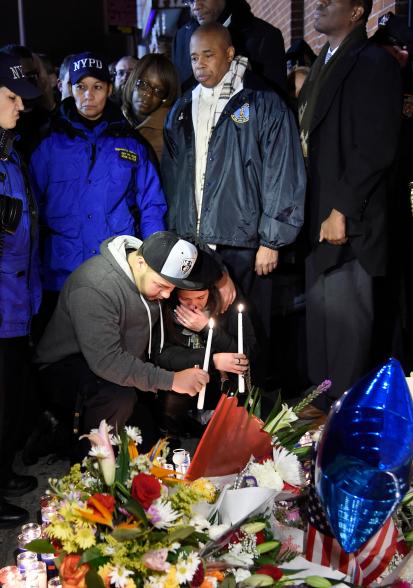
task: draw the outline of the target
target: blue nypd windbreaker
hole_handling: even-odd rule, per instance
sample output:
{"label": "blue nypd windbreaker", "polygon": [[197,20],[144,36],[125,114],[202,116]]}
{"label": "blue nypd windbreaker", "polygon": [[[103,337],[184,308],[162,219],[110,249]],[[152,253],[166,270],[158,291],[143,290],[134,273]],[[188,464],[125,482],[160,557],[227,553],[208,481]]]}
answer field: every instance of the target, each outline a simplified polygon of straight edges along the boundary
{"label": "blue nypd windbreaker", "polygon": [[9,196],[23,200],[23,214],[15,234],[10,234],[0,229],[0,339],[25,336],[29,334],[32,316],[38,312],[41,299],[41,288],[39,270],[37,228],[37,209],[34,199],[28,191],[20,166],[20,161],[14,150],[6,161],[0,161],[0,193]]}
{"label": "blue nypd windbreaker", "polygon": [[[45,290],[60,290],[69,274],[83,262],[99,252],[100,243],[110,237],[123,234],[136,235],[143,239],[156,231],[165,230],[164,219],[166,202],[155,167],[149,159],[147,149],[138,139],[136,133],[124,119],[119,109],[112,102],[107,103],[101,121],[94,126],[85,125],[77,111],[73,98],[68,98],[62,104],[60,115],[52,124],[50,131],[33,153],[30,164],[30,172],[40,211],[40,221],[44,230],[43,281]],[[139,227],[136,231],[136,214],[139,218]]]}

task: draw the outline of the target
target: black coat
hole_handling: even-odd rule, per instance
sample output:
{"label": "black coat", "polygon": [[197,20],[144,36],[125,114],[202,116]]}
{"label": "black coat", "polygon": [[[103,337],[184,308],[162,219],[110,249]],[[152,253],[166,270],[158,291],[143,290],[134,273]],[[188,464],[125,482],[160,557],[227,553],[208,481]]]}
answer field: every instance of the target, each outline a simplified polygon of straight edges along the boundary
{"label": "black coat", "polygon": [[[248,58],[253,71],[262,77],[275,89],[283,93],[286,88],[286,67],[283,37],[280,30],[253,15],[251,9],[246,0],[227,0],[227,6],[219,20],[223,23],[231,14],[231,22],[228,27],[237,55],[242,55]],[[177,31],[173,45],[173,62],[177,69],[180,77],[183,92],[193,87],[196,83],[192,71],[189,49],[191,35],[199,25],[196,19],[192,19]]]}
{"label": "black coat", "polygon": [[[310,255],[314,270],[319,273],[340,265],[346,260],[357,258],[366,271],[373,276],[383,275],[386,271],[387,239],[387,220],[386,191],[388,177],[396,154],[401,118],[401,74],[397,61],[383,50],[367,40],[361,40],[356,46],[352,45],[331,72],[320,92],[309,130],[308,149],[308,182],[306,222],[310,240],[311,251]],[[344,214],[347,220],[347,244],[339,246],[318,242],[321,224],[330,214],[333,208]]]}

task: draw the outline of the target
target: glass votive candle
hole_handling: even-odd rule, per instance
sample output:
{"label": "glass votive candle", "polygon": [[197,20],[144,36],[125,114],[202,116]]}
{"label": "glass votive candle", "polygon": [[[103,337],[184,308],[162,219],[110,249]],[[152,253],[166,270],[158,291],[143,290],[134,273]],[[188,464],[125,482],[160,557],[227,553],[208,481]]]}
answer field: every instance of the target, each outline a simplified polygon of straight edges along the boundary
{"label": "glass votive candle", "polygon": [[32,564],[37,561],[37,554],[29,551],[26,551],[19,553],[16,558],[17,566],[19,571],[21,572],[25,572],[27,568],[29,568],[31,564]]}
{"label": "glass votive candle", "polygon": [[42,523],[49,524],[51,521],[51,517],[56,513],[56,509],[54,506],[50,505],[45,507],[41,508],[41,515]]}
{"label": "glass votive candle", "polygon": [[17,585],[26,588],[40,588],[39,579],[38,575],[32,573],[28,571],[21,573],[21,579],[20,581],[21,583]]}
{"label": "glass votive candle", "polygon": [[47,575],[46,564],[42,561],[36,561],[26,568],[25,574],[26,578],[26,584],[27,588],[37,588],[37,584],[39,588],[47,588]]}
{"label": "glass votive candle", "polygon": [[61,581],[59,577],[55,577],[55,578],[50,579],[48,583],[48,588],[62,588],[62,586]]}
{"label": "glass votive candle", "polygon": [[32,540],[37,539],[41,537],[41,525],[40,525],[36,523],[30,523],[23,525],[21,529],[21,533],[27,538],[28,542]]}
{"label": "glass votive candle", "polygon": [[18,535],[17,540],[17,549],[19,553],[22,552],[26,552],[28,551],[25,546],[33,539],[28,539],[27,536],[22,533]]}
{"label": "glass votive candle", "polygon": [[49,506],[53,499],[52,495],[48,494],[43,494],[40,498],[39,504],[41,509],[42,508]]}
{"label": "glass votive candle", "polygon": [[182,476],[186,474],[188,470],[190,463],[190,454],[184,449],[174,449],[173,452],[172,460],[175,466],[175,471]]}
{"label": "glass votive candle", "polygon": [[17,583],[20,579],[20,574],[17,566],[7,566],[0,569],[0,582],[3,586],[7,586],[11,588],[13,586],[18,585]]}

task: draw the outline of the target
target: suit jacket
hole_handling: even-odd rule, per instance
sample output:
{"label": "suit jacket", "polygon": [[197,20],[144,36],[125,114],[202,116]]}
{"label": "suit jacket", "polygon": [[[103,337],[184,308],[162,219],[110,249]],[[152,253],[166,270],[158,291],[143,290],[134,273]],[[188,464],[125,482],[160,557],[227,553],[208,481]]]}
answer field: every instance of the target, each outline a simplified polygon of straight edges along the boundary
{"label": "suit jacket", "polygon": [[[400,69],[395,59],[374,44],[364,39],[350,46],[337,63],[322,87],[315,106],[309,130],[308,143],[308,184],[306,225],[310,243],[310,260],[316,273],[321,273],[338,266],[350,259],[357,258],[366,271],[372,276],[383,275],[386,270],[387,240],[387,222],[386,189],[387,178],[396,154],[401,117],[401,102],[402,90]],[[333,208],[346,215],[348,243],[337,247],[326,242],[318,243],[321,224],[329,215]],[[326,51],[325,47],[319,57],[323,59]],[[305,94],[305,84],[298,103]]]}

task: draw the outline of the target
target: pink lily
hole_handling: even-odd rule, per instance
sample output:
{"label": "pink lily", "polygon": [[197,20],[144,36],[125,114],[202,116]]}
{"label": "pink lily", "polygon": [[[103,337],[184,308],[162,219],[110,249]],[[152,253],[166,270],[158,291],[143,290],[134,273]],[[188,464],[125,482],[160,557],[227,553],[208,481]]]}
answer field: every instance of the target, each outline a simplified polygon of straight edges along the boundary
{"label": "pink lily", "polygon": [[98,430],[94,429],[87,435],[80,436],[80,439],[84,438],[88,438],[92,445],[92,448],[90,454],[98,459],[99,464],[105,483],[109,486],[113,485],[115,478],[116,464],[115,457],[109,434],[109,427],[105,420],[101,420]]}

